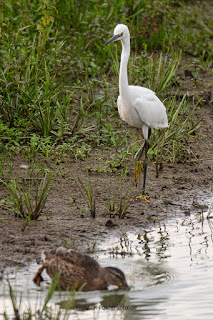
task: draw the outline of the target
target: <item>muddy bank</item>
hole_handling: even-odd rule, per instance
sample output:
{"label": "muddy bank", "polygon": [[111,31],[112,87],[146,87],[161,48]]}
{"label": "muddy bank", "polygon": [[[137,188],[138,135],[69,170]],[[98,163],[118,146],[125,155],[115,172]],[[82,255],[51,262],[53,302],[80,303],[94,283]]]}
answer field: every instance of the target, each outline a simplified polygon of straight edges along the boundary
{"label": "muddy bank", "polygon": [[[211,165],[205,166],[206,161],[200,159],[190,165],[184,164],[172,165],[164,164],[163,170],[157,180],[155,177],[155,167],[153,163],[149,165],[147,180],[147,189],[150,196],[150,204],[137,198],[132,202],[127,211],[124,219],[119,219],[116,213],[115,217],[107,211],[106,201],[108,197],[112,198],[119,186],[119,174],[114,174],[110,175],[106,174],[91,174],[91,180],[94,182],[97,189],[96,194],[96,217],[91,219],[90,212],[85,210],[87,207],[85,195],[72,179],[68,180],[58,177],[50,194],[43,213],[38,221],[31,221],[22,233],[23,220],[14,218],[12,214],[2,210],[0,224],[1,231],[0,238],[0,263],[1,273],[7,266],[24,266],[30,261],[35,259],[40,263],[40,253],[42,249],[51,249],[57,246],[62,245],[68,247],[73,247],[84,252],[90,252],[98,248],[98,242],[104,240],[113,235],[121,235],[126,232],[136,230],[143,234],[143,230],[152,226],[156,221],[169,219],[177,215],[187,215],[193,212],[199,212],[206,209],[206,201],[212,194],[211,185],[212,169]],[[139,195],[139,190],[135,188],[134,184],[129,182],[130,176],[127,176],[123,184],[123,194],[131,183],[133,192]],[[80,172],[80,164],[72,162],[72,167],[76,172]],[[86,174],[81,174],[82,180],[86,181]],[[132,165],[130,175],[134,173],[134,166]]]}
{"label": "muddy bank", "polygon": [[[208,101],[196,110],[195,118],[202,120],[196,137],[189,141],[188,150],[190,156],[181,163],[164,163],[163,169],[157,179],[155,175],[155,164],[149,162],[147,178],[147,191],[150,197],[150,204],[137,198],[140,193],[141,185],[135,188],[134,175],[135,164],[130,156],[124,165],[129,171],[122,183],[122,189],[118,192],[120,186],[122,166],[115,172],[105,171],[104,167],[110,156],[115,150],[105,147],[95,148],[90,155],[83,162],[67,158],[72,172],[68,169],[66,163],[62,161],[56,166],[54,161],[45,165],[49,168],[56,171],[61,167],[61,172],[58,176],[48,198],[45,208],[38,221],[30,221],[22,233],[24,221],[16,218],[13,213],[0,208],[0,269],[1,273],[8,267],[23,266],[35,259],[40,263],[40,253],[42,249],[51,249],[60,245],[71,247],[84,252],[90,252],[98,248],[98,242],[105,240],[112,235],[121,235],[128,231],[137,229],[141,233],[146,229],[152,226],[155,221],[169,219],[177,215],[187,215],[193,212],[199,212],[206,209],[206,200],[212,196],[213,167],[213,107],[209,95]],[[85,186],[87,182],[87,170],[88,166],[90,170],[89,175],[91,184],[96,192],[96,218],[91,218],[88,208],[88,200],[85,192],[73,178],[73,174],[80,179]],[[133,199],[126,212],[124,219],[119,219],[117,214],[113,215],[113,211],[120,201],[119,197]],[[25,176],[25,169],[21,168],[21,164],[28,164],[26,159],[16,156],[14,167],[20,178]],[[0,200],[8,196],[6,188],[1,185],[0,194]],[[185,76],[184,86],[190,86]],[[129,128],[129,132],[135,132],[135,128]],[[138,140],[141,133],[137,131]],[[196,98],[196,92],[191,91]],[[205,90],[198,94],[205,94]],[[123,122],[121,126],[128,126]]]}

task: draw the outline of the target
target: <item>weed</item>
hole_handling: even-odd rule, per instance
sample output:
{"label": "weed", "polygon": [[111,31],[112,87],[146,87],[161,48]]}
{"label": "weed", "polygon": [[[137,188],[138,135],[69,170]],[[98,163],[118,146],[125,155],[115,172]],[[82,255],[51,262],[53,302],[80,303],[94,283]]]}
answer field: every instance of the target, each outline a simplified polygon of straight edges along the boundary
{"label": "weed", "polygon": [[21,302],[21,298],[19,304],[17,302],[17,298],[16,294],[12,288],[12,287],[10,283],[9,278],[7,280],[9,288],[9,292],[11,301],[12,303],[14,314],[14,316],[16,320],[20,320],[20,316],[19,311]]}
{"label": "weed", "polygon": [[[34,320],[49,319],[60,320],[62,319],[67,320],[69,319],[68,308],[64,307],[62,312],[61,308],[57,311],[58,310],[52,310],[52,307],[48,306],[56,289],[59,285],[59,278],[60,274],[56,274],[55,278],[52,280],[45,298],[42,306],[38,298],[36,307],[29,304],[27,310],[25,306],[23,311],[22,297],[20,296],[19,303],[18,300],[17,294],[15,290],[11,285],[9,278],[7,280],[9,291],[10,299],[12,304],[13,310],[13,319],[18,320]],[[72,291],[69,295],[69,306],[74,306],[74,299],[75,291]],[[4,312],[4,320],[10,319],[5,310]]]}
{"label": "weed", "polygon": [[170,162],[175,163],[179,158],[179,162],[185,158],[185,154],[188,153],[187,142],[190,136],[193,136],[201,123],[202,119],[199,120],[194,123],[193,117],[196,107],[200,104],[201,99],[192,107],[188,100],[185,96],[180,99],[177,94],[168,98],[165,103],[167,106],[168,119],[169,123],[169,127],[165,132],[165,130],[160,133],[155,130],[152,134],[150,140],[150,148],[149,153],[151,156],[151,158],[155,158],[157,154],[157,149],[161,154],[164,147],[164,150],[167,155],[167,160]]}
{"label": "weed", "polygon": [[118,215],[119,219],[123,219],[125,216],[127,212],[127,210],[135,198],[132,194],[133,193],[131,189],[127,190],[125,194],[124,195],[122,191],[123,189],[123,184],[128,171],[126,170],[121,169],[120,181],[120,185],[118,189],[114,194],[112,198],[108,195],[105,204],[108,213],[113,216]]}
{"label": "weed", "polygon": [[0,177],[3,181],[8,182],[9,182],[12,176],[14,162],[12,161],[12,157],[11,153],[7,152],[5,152],[0,155]]}
{"label": "weed", "polygon": [[76,249],[76,240],[74,239],[64,239],[64,245],[62,245],[66,248],[69,248],[70,250],[70,248],[74,250]]}
{"label": "weed", "polygon": [[162,53],[161,53],[159,58],[155,64],[152,57],[150,59],[150,64],[148,70],[148,74],[149,72],[150,79],[148,79],[149,86],[158,96],[158,94],[162,94],[174,81],[175,75],[180,62],[181,56],[181,54],[175,54],[174,58],[172,59],[170,58],[168,54],[163,56]]}
{"label": "weed", "polygon": [[91,217],[95,218],[96,212],[96,188],[94,191],[94,187],[91,183],[91,180],[89,178],[89,174],[87,174],[87,183],[86,187],[78,176],[77,178],[78,180],[82,189],[83,191],[84,189],[84,194],[86,194],[87,201],[90,211]]}
{"label": "weed", "polygon": [[55,146],[55,142],[54,144],[51,138],[51,137],[42,138],[35,134],[33,134],[30,139],[28,146],[24,151],[25,154],[28,158],[33,160],[33,162],[38,163],[39,156],[40,157],[44,155],[44,158],[47,163],[49,161],[49,157],[53,154],[53,149]]}
{"label": "weed", "polygon": [[92,218],[95,218],[96,212],[96,187],[94,190],[94,185],[92,184],[90,178],[89,179],[89,174],[87,171],[87,181],[86,185],[82,182],[81,178],[76,174],[74,174],[71,168],[65,158],[64,158],[67,165],[69,169],[72,174],[72,178],[73,178],[78,188],[82,190],[84,195],[85,195],[86,202],[88,205],[89,210]]}
{"label": "weed", "polygon": [[4,207],[8,209],[13,211],[17,216],[22,218],[26,221],[22,229],[24,230],[30,220],[37,220],[40,216],[44,208],[49,192],[51,189],[56,178],[57,172],[53,178],[53,172],[46,172],[44,179],[34,178],[31,173],[29,178],[25,177],[24,179],[24,183],[20,183],[17,178],[12,180],[8,183],[2,180],[1,180],[6,187],[9,193],[9,198],[5,202]]}

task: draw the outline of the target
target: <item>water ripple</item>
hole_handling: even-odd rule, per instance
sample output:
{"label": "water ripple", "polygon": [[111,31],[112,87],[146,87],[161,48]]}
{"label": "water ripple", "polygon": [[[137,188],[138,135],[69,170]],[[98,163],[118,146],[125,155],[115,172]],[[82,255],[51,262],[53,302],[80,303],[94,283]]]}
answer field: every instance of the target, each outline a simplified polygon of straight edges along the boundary
{"label": "water ripple", "polygon": [[[173,320],[186,319],[195,320],[212,320],[212,296],[213,277],[212,273],[213,267],[213,228],[212,221],[207,218],[207,213],[193,215],[168,222],[156,222],[155,228],[138,233],[129,232],[121,237],[108,239],[106,244],[102,242],[98,245],[100,250],[95,254],[103,267],[111,265],[122,269],[125,273],[130,287],[129,291],[114,290],[76,293],[75,298],[75,306],[70,319],[109,319],[109,315],[113,314],[112,319],[119,320],[155,319],[160,320],[168,319]],[[33,276],[39,266],[34,262],[32,265],[9,274],[10,283],[16,290],[18,296],[22,296],[22,301],[28,301],[29,295],[31,304],[37,306],[39,298],[41,305],[47,293],[50,281],[49,277],[44,273],[45,280],[40,288],[36,287],[32,281]],[[7,280],[5,277],[0,284],[0,315],[11,304]],[[63,293],[55,293],[52,300],[52,305],[59,308],[73,308],[73,302]],[[122,305],[124,309],[119,309]]]}

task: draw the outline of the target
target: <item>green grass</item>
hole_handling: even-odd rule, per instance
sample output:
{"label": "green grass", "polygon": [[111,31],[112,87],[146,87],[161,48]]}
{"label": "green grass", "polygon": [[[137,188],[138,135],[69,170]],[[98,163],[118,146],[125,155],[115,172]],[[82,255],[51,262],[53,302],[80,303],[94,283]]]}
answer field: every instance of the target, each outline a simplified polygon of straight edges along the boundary
{"label": "green grass", "polygon": [[124,186],[125,180],[128,173],[127,169],[123,170],[122,168],[121,170],[120,179],[119,183],[119,187],[117,187],[117,191],[112,195],[108,194],[107,196],[107,200],[105,202],[105,206],[110,217],[118,216],[119,219],[123,219],[125,216],[131,204],[135,199],[136,198],[135,193],[129,185],[128,189],[126,191],[122,191],[125,189]]}
{"label": "green grass", "polygon": [[[68,307],[64,306],[60,309],[61,308],[52,308],[49,304],[55,291],[59,284],[59,274],[56,274],[55,278],[52,281],[46,294],[44,301],[40,302],[38,297],[37,306],[32,306],[29,301],[28,307],[23,307],[23,303],[22,296],[18,296],[15,288],[11,284],[9,278],[7,280],[8,287],[9,289],[9,293],[13,311],[13,319],[18,320],[41,320],[45,319],[60,320],[69,320],[69,309],[73,309],[75,304],[74,298],[75,294],[75,291],[67,292],[67,303]],[[7,314],[7,311],[4,311],[3,320],[8,320],[12,318]]]}
{"label": "green grass", "polygon": [[199,104],[200,100],[192,107],[186,97],[180,98],[176,95],[175,95],[168,98],[165,102],[167,106],[168,119],[169,123],[169,128],[160,132],[155,131],[154,130],[150,139],[150,148],[149,153],[151,157],[155,159],[157,152],[157,145],[159,144],[160,147],[160,152],[164,151],[164,159],[172,163],[179,161],[185,162],[185,159],[188,159],[188,155],[190,151],[188,147],[188,141],[191,136],[195,135],[197,129],[198,129],[202,119],[195,121],[193,119],[196,108]]}
{"label": "green grass", "polygon": [[39,177],[37,173],[32,170],[28,171],[25,177],[21,182],[17,177],[7,182],[3,180],[0,180],[1,183],[5,185],[8,191],[9,195],[8,199],[4,201],[2,199],[0,206],[9,210],[13,212],[16,216],[21,218],[25,220],[22,230],[23,232],[27,225],[30,220],[37,220],[40,216],[43,210],[47,200],[50,191],[53,186],[57,173],[53,177],[53,172],[46,172],[44,177]]}
{"label": "green grass", "polygon": [[[70,1],[8,1],[4,0],[1,15],[2,28],[1,33],[0,81],[1,85],[0,124],[1,149],[14,147],[18,150],[30,144],[32,137],[36,135],[40,138],[49,138],[49,144],[67,142],[71,144],[76,135],[83,131],[89,140],[91,128],[99,127],[101,138],[96,143],[107,144],[113,134],[108,124],[109,118],[113,115],[112,106],[117,90],[110,81],[112,58],[117,62],[116,71],[118,71],[119,55],[104,46],[104,41],[110,37],[117,22],[128,23],[133,37],[131,42],[135,64],[130,65],[130,76],[135,84],[142,84],[155,90],[162,96],[171,85],[178,65],[180,56],[175,56],[172,63],[169,62],[168,49],[174,55],[172,51],[182,46],[182,50],[193,51],[206,64],[205,68],[211,67],[210,58],[212,47],[210,39],[212,35],[211,29],[212,17],[204,18],[207,4],[201,5],[198,10],[195,3],[190,5],[190,11],[185,1],[145,1],[135,2],[127,1],[111,2],[109,7],[105,1],[101,5],[96,1],[84,2]],[[155,50],[161,50],[159,58],[153,59],[149,52]],[[117,84],[117,79],[114,72],[114,80]],[[145,55],[140,53],[145,48]],[[196,31],[197,39],[193,38]],[[118,142],[109,142],[113,145]]]}

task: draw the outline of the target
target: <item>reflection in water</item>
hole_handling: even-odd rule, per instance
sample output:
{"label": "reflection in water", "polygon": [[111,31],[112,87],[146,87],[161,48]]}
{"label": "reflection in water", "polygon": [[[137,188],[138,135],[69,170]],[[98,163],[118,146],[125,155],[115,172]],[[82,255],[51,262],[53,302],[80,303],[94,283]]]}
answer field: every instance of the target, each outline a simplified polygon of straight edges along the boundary
{"label": "reflection in water", "polygon": [[[87,299],[82,298],[78,299],[77,297],[74,299],[64,300],[58,303],[62,309],[73,309],[82,311],[83,310],[90,310],[97,305],[97,302],[91,302],[87,301]],[[113,308],[118,306],[122,306],[126,303],[125,294],[116,293],[112,294],[113,293],[106,295],[105,293],[102,300],[98,303],[104,308]]]}
{"label": "reflection in water", "polygon": [[[168,319],[172,320],[186,319],[186,315],[190,315],[187,319],[193,319],[212,320],[212,295],[213,277],[212,273],[213,263],[213,228],[212,221],[207,219],[205,214],[198,214],[166,223],[157,221],[154,228],[138,234],[128,233],[117,239],[108,239],[107,244],[100,244],[99,248],[98,259],[102,266],[111,265],[122,269],[127,276],[127,280],[131,287],[129,291],[116,290],[112,287],[110,291],[79,292],[74,295],[66,292],[55,292],[51,301],[53,308],[56,306],[62,310],[68,310],[71,315],[69,319],[123,319],[127,320],[138,319]],[[45,281],[40,288],[36,287],[32,281],[33,276],[39,266],[35,263],[29,268],[18,271],[17,276],[10,274],[10,284],[16,288],[19,297],[22,293],[22,301],[27,301],[30,295],[30,305],[38,306],[38,301],[44,301],[49,286],[47,273],[44,277]],[[12,314],[12,309],[8,310],[8,305],[11,305],[6,280],[4,279],[0,284],[0,310],[6,310],[8,314]],[[29,294],[25,293],[27,287]],[[4,314],[0,311],[0,317]],[[5,303],[1,304],[4,298]]]}

